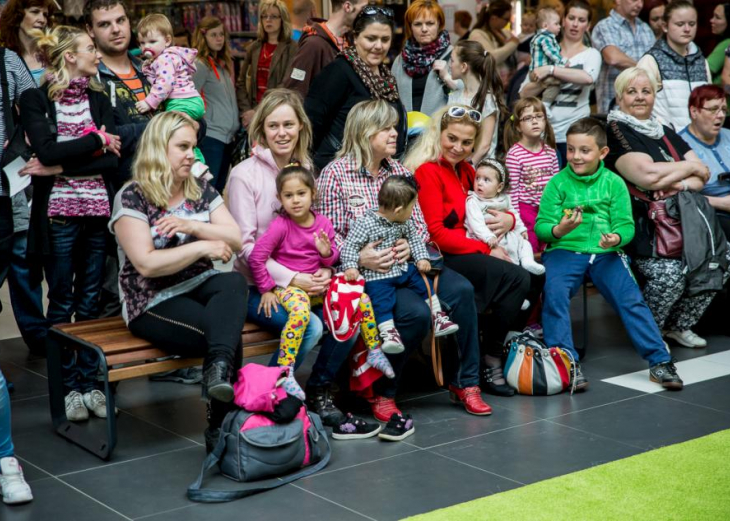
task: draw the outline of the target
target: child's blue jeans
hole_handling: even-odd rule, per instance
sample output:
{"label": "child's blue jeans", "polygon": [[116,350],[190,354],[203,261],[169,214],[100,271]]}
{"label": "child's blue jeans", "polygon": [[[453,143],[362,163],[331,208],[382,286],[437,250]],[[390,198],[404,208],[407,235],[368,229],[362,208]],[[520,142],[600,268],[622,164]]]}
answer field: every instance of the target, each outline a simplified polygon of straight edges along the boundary
{"label": "child's blue jeans", "polygon": [[366,282],[364,289],[365,293],[371,298],[376,321],[379,324],[393,319],[393,312],[396,302],[396,290],[400,288],[407,288],[411,289],[424,300],[428,300],[428,293],[423,279],[420,273],[413,263],[409,263],[407,272],[397,277],[392,277],[384,279]]}

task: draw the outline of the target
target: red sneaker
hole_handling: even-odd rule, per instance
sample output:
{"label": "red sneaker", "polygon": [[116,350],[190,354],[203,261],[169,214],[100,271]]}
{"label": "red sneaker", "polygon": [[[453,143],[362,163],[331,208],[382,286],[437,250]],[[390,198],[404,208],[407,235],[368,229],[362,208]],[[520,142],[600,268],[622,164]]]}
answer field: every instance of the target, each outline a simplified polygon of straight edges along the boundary
{"label": "red sneaker", "polygon": [[489,405],[484,402],[481,396],[481,391],[478,386],[474,386],[461,389],[457,388],[452,385],[449,385],[450,398],[452,402],[456,404],[461,403],[465,406],[467,412],[474,415],[491,415],[492,409]]}
{"label": "red sneaker", "polygon": [[376,396],[370,401],[372,412],[376,420],[385,423],[389,421],[394,413],[399,415],[403,415],[396,405],[394,399],[382,396]]}

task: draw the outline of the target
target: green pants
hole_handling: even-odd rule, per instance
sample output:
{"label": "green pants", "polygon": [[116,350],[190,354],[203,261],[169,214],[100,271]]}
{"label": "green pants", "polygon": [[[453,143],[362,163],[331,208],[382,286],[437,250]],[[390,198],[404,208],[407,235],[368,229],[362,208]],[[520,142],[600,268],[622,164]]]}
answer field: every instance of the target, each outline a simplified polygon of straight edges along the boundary
{"label": "green pants", "polygon": [[[199,96],[189,98],[180,98],[168,99],[164,104],[164,111],[178,111],[186,114],[195,120],[198,121],[202,119],[205,113],[205,108],[203,99]],[[200,161],[205,164],[205,160],[203,155],[199,148],[195,147],[194,152],[196,160]]]}

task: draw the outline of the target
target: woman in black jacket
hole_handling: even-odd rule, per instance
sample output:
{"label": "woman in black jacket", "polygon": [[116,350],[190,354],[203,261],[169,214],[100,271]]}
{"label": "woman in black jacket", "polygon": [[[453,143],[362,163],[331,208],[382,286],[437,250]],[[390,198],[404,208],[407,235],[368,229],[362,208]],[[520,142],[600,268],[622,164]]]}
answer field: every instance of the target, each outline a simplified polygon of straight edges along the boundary
{"label": "woman in black jacket", "polygon": [[[33,176],[34,196],[29,234],[29,255],[42,261],[48,285],[48,320],[52,324],[86,320],[98,318],[99,302],[106,252],[106,228],[117,183],[116,177],[120,140],[114,133],[113,109],[95,79],[100,57],[90,37],[82,29],[60,26],[38,39],[37,48],[47,66],[43,87],[24,92],[20,100],[21,121],[35,156],[24,170]],[[87,420],[89,408],[97,416],[106,417],[105,395],[94,386],[99,359],[89,350],[81,350],[75,358],[73,351],[64,351],[62,357],[67,419],[71,421]]]}
{"label": "woman in black jacket", "polygon": [[332,161],[341,147],[347,115],[358,102],[381,98],[394,106],[399,116],[397,125],[398,137],[396,157],[400,157],[405,150],[407,127],[407,115],[399,96],[395,80],[387,66],[383,64],[392,43],[394,27],[393,14],[390,9],[367,5],[358,15],[353,25],[354,45],[344,51],[315,77],[305,100],[304,107],[313,127],[313,140],[314,162],[319,171]]}

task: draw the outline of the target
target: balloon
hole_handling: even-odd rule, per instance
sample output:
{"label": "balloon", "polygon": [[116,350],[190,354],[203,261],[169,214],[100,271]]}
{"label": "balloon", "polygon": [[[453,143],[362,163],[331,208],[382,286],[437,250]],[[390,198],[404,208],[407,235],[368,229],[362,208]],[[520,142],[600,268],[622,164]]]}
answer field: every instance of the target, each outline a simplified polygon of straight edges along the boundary
{"label": "balloon", "polygon": [[407,113],[407,117],[408,127],[409,130],[418,129],[422,129],[428,126],[430,119],[430,117],[425,114],[421,112],[416,111],[412,111]]}

